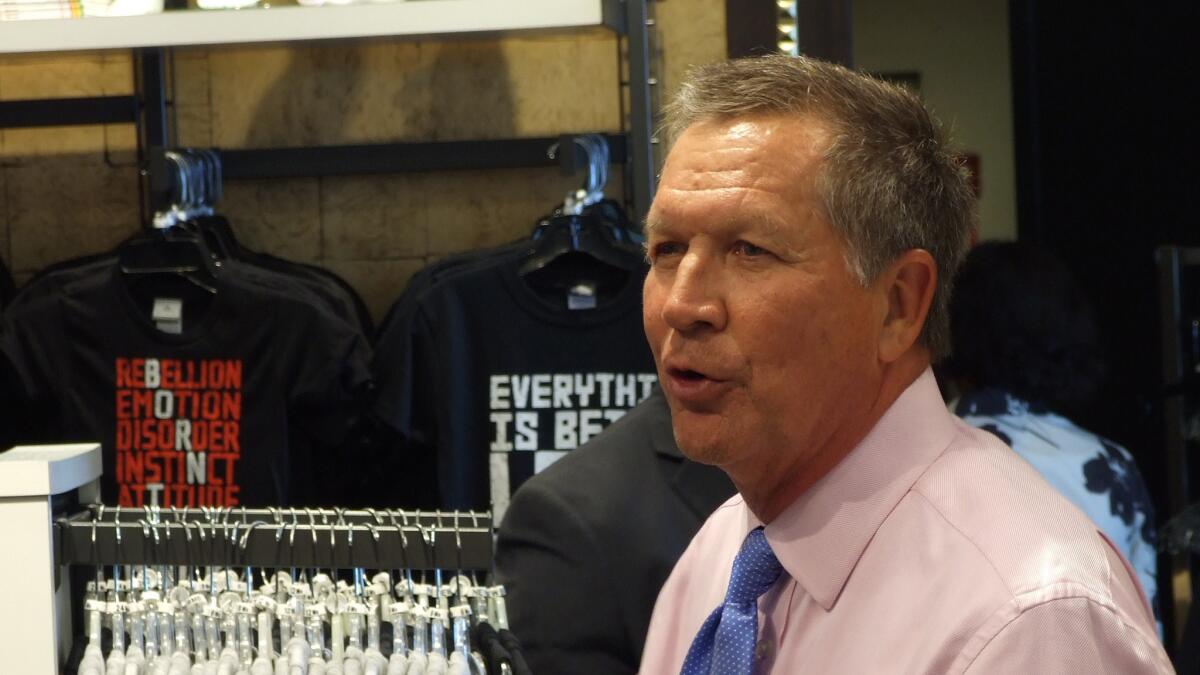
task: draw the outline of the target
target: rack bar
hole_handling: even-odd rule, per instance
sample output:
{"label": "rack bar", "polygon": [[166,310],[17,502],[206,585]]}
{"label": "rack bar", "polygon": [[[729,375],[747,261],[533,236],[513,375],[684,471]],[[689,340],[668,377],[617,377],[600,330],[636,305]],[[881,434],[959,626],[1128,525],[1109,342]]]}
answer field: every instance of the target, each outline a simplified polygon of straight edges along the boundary
{"label": "rack bar", "polygon": [[137,49],[138,64],[137,76],[144,109],[143,142],[145,147],[166,146],[168,142],[167,108],[164,59],[164,50],[160,48]]}
{"label": "rack bar", "polygon": [[629,153],[628,170],[632,191],[630,200],[632,211],[631,216],[636,223],[642,223],[647,214],[656,189],[656,178],[657,174],[654,131],[654,109],[652,89],[658,82],[651,77],[650,65],[652,57],[649,34],[654,22],[649,12],[649,2],[645,0],[625,0],[627,46],[628,50],[629,88],[629,119],[630,141],[633,151]]}
{"label": "rack bar", "polygon": [[99,97],[88,97],[0,101],[0,128],[10,128],[132,123],[137,120],[138,102],[136,96],[103,96]]}
{"label": "rack bar", "polygon": [[[168,129],[164,49],[160,48],[146,48],[136,50],[135,78],[142,104],[141,123],[138,128],[139,146],[139,164],[146,166],[145,149],[168,146]],[[155,189],[151,177],[141,174],[138,183],[143,226],[150,226],[153,214],[165,210],[168,205],[165,191]],[[158,156],[162,153],[151,153]]]}
{"label": "rack bar", "polygon": [[[1162,246],[1155,253],[1158,276],[1160,311],[1160,331],[1162,343],[1162,381],[1164,385],[1178,384],[1181,391],[1166,396],[1163,401],[1164,452],[1167,480],[1167,501],[1171,513],[1179,513],[1190,503],[1193,486],[1191,482],[1193,468],[1189,463],[1187,439],[1184,434],[1188,424],[1186,404],[1188,371],[1194,369],[1188,360],[1195,357],[1185,345],[1183,338],[1185,318],[1183,276],[1184,268],[1200,264],[1200,249]],[[1171,575],[1161,582],[1162,589],[1170,589],[1159,594],[1174,620],[1175,634],[1166,637],[1180,649],[1185,633],[1185,625],[1197,598],[1198,587],[1194,582],[1194,566],[1188,553],[1177,553],[1170,556],[1165,567]]]}
{"label": "rack bar", "polygon": [[[547,155],[547,150],[561,138],[555,137],[537,138],[395,143],[284,148],[225,150],[218,151],[225,179],[279,178],[376,174],[423,171],[553,167],[557,163]],[[609,145],[611,163],[626,162],[626,139],[623,135],[609,134],[605,136]]]}
{"label": "rack bar", "polygon": [[89,565],[135,564],[251,566],[394,569],[491,570],[493,553],[490,513],[369,511],[332,511],[325,509],[234,509],[211,518],[197,510],[180,510],[178,520],[174,513],[162,512],[160,523],[146,523],[144,510],[106,508],[103,518],[94,522],[95,511],[82,512],[56,522],[56,558],[60,564]]}

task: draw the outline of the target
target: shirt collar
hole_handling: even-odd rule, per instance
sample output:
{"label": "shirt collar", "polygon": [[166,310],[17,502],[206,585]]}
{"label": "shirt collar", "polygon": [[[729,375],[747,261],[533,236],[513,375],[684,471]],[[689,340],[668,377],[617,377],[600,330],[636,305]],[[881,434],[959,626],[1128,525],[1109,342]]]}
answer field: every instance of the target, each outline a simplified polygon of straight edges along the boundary
{"label": "shirt collar", "polygon": [[[932,371],[927,369],[897,399],[866,436],[831,472],[822,478],[765,528],[766,536],[785,570],[827,611],[831,609],[874,533],[919,477],[948,446],[956,429],[953,417],[944,406]],[[746,533],[762,523],[746,508]]]}

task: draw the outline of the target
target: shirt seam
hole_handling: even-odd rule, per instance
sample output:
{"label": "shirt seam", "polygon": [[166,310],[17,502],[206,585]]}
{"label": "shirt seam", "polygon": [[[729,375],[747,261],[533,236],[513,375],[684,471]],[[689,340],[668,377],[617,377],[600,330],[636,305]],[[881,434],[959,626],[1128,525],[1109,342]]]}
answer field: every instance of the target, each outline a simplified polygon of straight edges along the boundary
{"label": "shirt seam", "polygon": [[[950,437],[941,448],[909,483],[905,492],[891,505],[870,534],[850,566],[834,591],[827,609],[814,593],[797,579],[797,583],[802,587],[804,591],[828,611],[832,611],[854,572],[880,532],[892,517],[908,493],[920,494],[917,490],[917,486],[934,465],[942,458],[955,442],[955,435],[952,422]],[[949,522],[945,515],[938,511],[945,521]],[[955,417],[950,413],[951,418]]]}
{"label": "shirt seam", "polygon": [[976,541],[961,529],[927,496],[920,492],[915,483],[911,492],[922,500],[940,516],[945,524],[958,534],[973,547],[993,571],[996,577],[1004,586],[1011,598],[1016,598],[1017,594],[996,566],[991,557],[986,554]]}
{"label": "shirt seam", "polygon": [[[1147,640],[1135,626],[1127,621],[1124,616],[1113,607],[1098,601],[1086,593],[1077,593],[1070,595],[1044,599],[1033,604],[1019,609],[1011,618],[1002,625],[980,646],[978,650],[963,666],[961,670],[950,672],[967,673],[992,642],[999,638],[1006,629],[1029,612],[1047,605],[1067,600],[1083,599],[1089,604],[1100,608],[1114,617],[1122,627],[1144,642]],[[1012,604],[1007,602],[1004,607],[997,609],[988,619],[995,616]],[[966,656],[968,647],[959,652],[959,657]],[[1014,596],[1013,601],[1016,601],[1018,596]]]}

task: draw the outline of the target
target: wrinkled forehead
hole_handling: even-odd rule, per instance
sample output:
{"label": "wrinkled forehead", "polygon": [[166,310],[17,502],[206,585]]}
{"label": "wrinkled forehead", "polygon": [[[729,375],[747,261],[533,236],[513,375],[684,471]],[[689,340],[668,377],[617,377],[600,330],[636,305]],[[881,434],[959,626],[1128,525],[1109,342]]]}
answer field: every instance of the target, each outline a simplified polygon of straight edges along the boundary
{"label": "wrinkled forehead", "polygon": [[787,226],[790,211],[799,208],[806,211],[818,201],[814,192],[816,175],[823,161],[827,138],[823,128],[795,116],[771,115],[706,121],[692,125],[678,138],[665,163],[657,195],[647,217],[646,232],[652,234],[680,219],[735,220],[742,226],[753,224],[765,231],[774,231]]}

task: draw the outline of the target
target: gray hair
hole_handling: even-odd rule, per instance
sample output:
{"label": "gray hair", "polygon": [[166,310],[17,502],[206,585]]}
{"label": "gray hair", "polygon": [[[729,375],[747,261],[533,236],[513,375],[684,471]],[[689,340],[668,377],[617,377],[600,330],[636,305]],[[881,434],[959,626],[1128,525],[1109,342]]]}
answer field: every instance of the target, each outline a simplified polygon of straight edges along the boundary
{"label": "gray hair", "polygon": [[666,130],[672,140],[695,122],[726,120],[756,114],[782,114],[813,118],[831,133],[815,183],[824,214],[847,245],[849,269],[865,287],[907,250],[926,249],[936,261],[938,276],[933,302],[920,337],[936,361],[950,352],[949,306],[954,274],[963,260],[975,219],[975,201],[963,165],[951,148],[942,127],[912,92],[831,63],[804,57],[775,55],[726,61],[693,69],[666,110]]}

